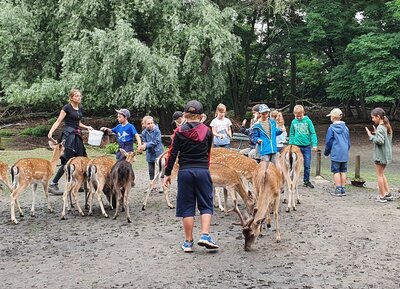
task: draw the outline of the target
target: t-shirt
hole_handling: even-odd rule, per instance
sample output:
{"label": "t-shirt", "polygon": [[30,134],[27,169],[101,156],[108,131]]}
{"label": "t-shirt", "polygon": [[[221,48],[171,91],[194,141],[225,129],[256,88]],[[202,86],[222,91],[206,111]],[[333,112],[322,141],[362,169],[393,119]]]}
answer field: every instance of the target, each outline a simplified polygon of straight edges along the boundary
{"label": "t-shirt", "polygon": [[79,123],[83,116],[83,110],[81,106],[78,107],[78,110],[75,110],[70,103],[68,104],[67,104],[61,109],[66,113],[66,117],[64,119],[66,128],[67,127],[71,127],[75,129],[79,129]]}
{"label": "t-shirt", "polygon": [[211,121],[210,125],[211,127],[215,127],[217,132],[220,133],[224,131],[227,133],[228,133],[228,128],[233,125],[232,124],[229,118],[225,118],[225,116],[223,119],[215,118]]}
{"label": "t-shirt", "polygon": [[115,127],[112,130],[112,132],[116,134],[118,141],[120,144],[122,143],[134,141],[134,137],[137,133],[137,131],[134,126],[130,123],[128,123],[125,125],[119,124]]}

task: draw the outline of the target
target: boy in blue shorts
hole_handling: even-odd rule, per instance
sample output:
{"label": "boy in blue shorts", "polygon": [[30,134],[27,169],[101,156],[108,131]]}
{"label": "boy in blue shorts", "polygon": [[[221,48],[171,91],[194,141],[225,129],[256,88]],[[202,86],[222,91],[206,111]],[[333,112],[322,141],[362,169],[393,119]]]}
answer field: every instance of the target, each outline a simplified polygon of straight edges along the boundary
{"label": "boy in blue shorts", "polygon": [[330,118],[332,123],[328,129],[326,136],[326,143],[324,155],[327,156],[331,155],[331,172],[333,173],[333,177],[335,185],[335,190],[331,195],[339,197],[346,195],[345,190],[346,180],[347,164],[349,157],[350,143],[349,130],[345,123],[346,122],[341,121],[342,116],[342,112],[339,108],[335,108],[326,116]]}
{"label": "boy in blue shorts", "polygon": [[[138,145],[138,149],[142,147],[141,139],[135,127],[131,123],[127,122],[130,117],[130,113],[128,109],[120,109],[116,110],[117,114],[117,118],[119,123],[118,125],[111,129],[109,128],[103,127],[99,130],[105,131],[116,134],[117,138],[120,148],[124,149],[127,152],[132,152],[134,149],[134,140],[135,138]],[[119,161],[125,158],[123,154],[118,150],[115,158]]]}
{"label": "boy in blue shorts", "polygon": [[201,230],[202,234],[200,240],[196,243],[209,249],[218,249],[219,247],[213,240],[209,234],[210,225],[213,212],[213,197],[212,182],[209,170],[209,164],[210,152],[213,141],[213,135],[209,128],[201,122],[203,110],[202,104],[196,100],[192,100],[187,103],[184,110],[184,115],[186,122],[177,128],[168,152],[167,161],[165,171],[164,185],[169,187],[171,180],[171,174],[175,161],[179,155],[178,161],[179,165],[178,180],[178,186],[176,206],[176,216],[183,218],[183,225],[185,237],[182,247],[184,252],[192,252],[194,243],[193,238],[193,232],[196,201],[200,216]]}

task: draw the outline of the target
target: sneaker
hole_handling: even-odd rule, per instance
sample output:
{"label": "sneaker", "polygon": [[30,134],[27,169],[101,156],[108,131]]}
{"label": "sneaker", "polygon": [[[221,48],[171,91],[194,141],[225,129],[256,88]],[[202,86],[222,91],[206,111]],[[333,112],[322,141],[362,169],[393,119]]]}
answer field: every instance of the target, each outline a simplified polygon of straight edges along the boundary
{"label": "sneaker", "polygon": [[341,187],[341,196],[346,196],[345,187]]}
{"label": "sneaker", "polygon": [[341,197],[342,195],[342,193],[340,189],[335,189],[335,191],[331,193],[332,196]]}
{"label": "sneaker", "polygon": [[309,181],[305,181],[303,185],[305,187],[314,188],[314,185]]}
{"label": "sneaker", "polygon": [[202,234],[200,239],[197,244],[200,246],[203,246],[207,248],[208,249],[218,249],[219,247],[213,240],[210,235]]}
{"label": "sneaker", "polygon": [[48,192],[53,195],[60,196],[58,195],[63,195],[63,191],[60,190],[58,186],[58,184],[50,184],[48,188]]}
{"label": "sneaker", "polygon": [[393,201],[393,195],[390,193],[387,194],[383,197],[388,201]]}
{"label": "sneaker", "polygon": [[189,253],[193,252],[193,245],[194,243],[192,239],[192,241],[184,240],[184,241],[181,247],[185,253]]}
{"label": "sneaker", "polygon": [[381,203],[385,203],[388,201],[384,198],[386,197],[382,197],[378,195],[376,199],[376,201]]}

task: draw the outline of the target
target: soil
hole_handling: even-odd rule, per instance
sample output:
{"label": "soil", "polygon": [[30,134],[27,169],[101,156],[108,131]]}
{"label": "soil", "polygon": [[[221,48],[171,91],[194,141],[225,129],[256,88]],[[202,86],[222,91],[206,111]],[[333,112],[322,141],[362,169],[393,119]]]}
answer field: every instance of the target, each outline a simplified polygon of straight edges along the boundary
{"label": "soil", "polygon": [[[33,196],[28,190],[22,194],[20,199],[25,218],[16,217],[21,222],[17,225],[11,224],[9,198],[5,192],[0,194],[0,279],[4,288],[308,288],[398,288],[400,283],[398,268],[400,237],[400,210],[396,210],[399,194],[395,193],[396,200],[385,204],[375,202],[376,193],[375,189],[348,187],[347,197],[336,198],[330,195],[333,186],[329,181],[312,180],[316,187],[312,189],[300,187],[301,203],[295,212],[286,213],[282,204],[280,211],[280,226],[282,241],[276,244],[274,236],[275,225],[264,231],[266,235],[258,239],[250,252],[244,252],[244,242],[237,216],[233,213],[226,216],[216,208],[212,223],[212,235],[220,246],[220,251],[212,252],[195,245],[193,254],[184,254],[179,247],[183,239],[181,220],[175,217],[175,211],[168,208],[162,194],[152,192],[145,212],[141,210],[145,190],[147,186],[147,169],[134,167],[137,182],[130,196],[130,207],[132,223],[128,225],[123,212],[117,220],[103,218],[98,203],[94,199],[94,216],[80,217],[76,210],[69,213],[66,220],[61,221],[62,197],[54,196],[48,197],[56,213],[48,213],[45,199],[40,188],[36,198],[36,217],[30,217],[29,212]],[[362,126],[352,128],[352,153],[361,153],[364,167],[371,164],[371,147]],[[318,129],[321,140],[328,125],[320,125]],[[395,149],[394,168],[399,163],[399,151]],[[196,217],[195,237],[199,236],[199,219]],[[176,187],[172,186],[171,199],[174,203]],[[108,214],[113,214],[103,197]],[[84,203],[82,194],[79,202]]]}

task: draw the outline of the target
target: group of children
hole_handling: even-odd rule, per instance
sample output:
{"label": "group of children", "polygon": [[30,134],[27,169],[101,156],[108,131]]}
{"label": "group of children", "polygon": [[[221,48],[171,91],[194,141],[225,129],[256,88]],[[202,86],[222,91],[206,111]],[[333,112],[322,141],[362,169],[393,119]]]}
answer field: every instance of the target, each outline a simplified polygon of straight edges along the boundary
{"label": "group of children", "polygon": [[[176,127],[172,136],[165,171],[164,185],[168,187],[171,183],[171,173],[176,159],[179,164],[176,216],[182,218],[185,238],[182,246],[183,252],[193,252],[193,232],[196,203],[200,214],[201,236],[197,244],[208,249],[218,249],[219,247],[209,234],[211,220],[213,213],[213,192],[209,166],[211,146],[230,148],[230,141],[232,137],[232,123],[226,116],[226,105],[218,104],[214,118],[210,124],[211,130],[203,123],[206,118],[201,103],[195,99],[187,103],[183,112],[178,111],[173,114],[173,123]],[[253,116],[249,128],[245,129],[246,121],[242,122],[241,132],[249,136],[249,149],[240,151],[258,160],[275,162],[277,155],[288,141],[282,113],[277,111],[271,111],[265,103],[252,107]],[[139,153],[145,151],[150,181],[154,178],[155,159],[163,153],[163,146],[161,140],[161,133],[152,116],[143,116],[141,138],[133,125],[129,123],[130,113],[128,109],[116,110],[119,124],[113,128],[102,127],[101,130],[114,133],[117,137],[119,146],[127,151],[133,151],[135,139]],[[341,119],[343,115],[341,109],[335,108],[327,115],[332,123],[327,131],[324,155],[331,157],[331,168],[335,185],[334,196],[345,196],[346,176],[350,145],[349,129]],[[365,128],[370,140],[374,143],[374,159],[378,181],[379,194],[376,200],[383,203],[393,199],[384,172],[385,166],[391,162],[392,153],[391,149],[392,129],[383,109],[377,108],[371,111],[371,117],[375,125],[372,132]],[[79,128],[93,129],[82,124],[81,94],[77,89],[70,92],[70,103],[64,107],[48,135],[51,140],[53,132],[64,119],[65,127],[61,138],[65,140],[66,151],[61,158],[64,165],[73,156],[86,155]],[[303,105],[296,105],[293,110],[294,118],[290,126],[288,143],[299,147],[304,157],[304,187],[315,188],[310,179],[311,151],[317,151],[317,135],[312,121],[305,113]],[[62,174],[59,170],[51,184],[54,188]],[[116,158],[121,159],[121,155],[117,153]]]}

